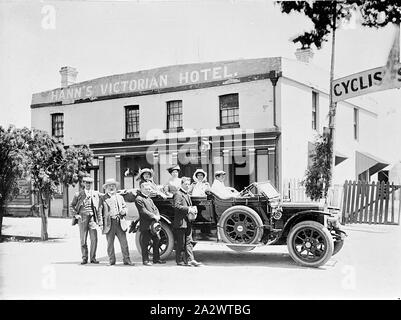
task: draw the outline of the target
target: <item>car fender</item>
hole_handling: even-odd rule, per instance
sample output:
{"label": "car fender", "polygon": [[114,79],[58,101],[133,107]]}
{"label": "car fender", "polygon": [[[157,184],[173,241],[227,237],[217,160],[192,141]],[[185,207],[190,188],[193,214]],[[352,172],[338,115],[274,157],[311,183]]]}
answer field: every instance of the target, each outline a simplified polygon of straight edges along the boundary
{"label": "car fender", "polygon": [[287,220],[283,228],[283,234],[287,234],[291,226],[299,222],[306,220],[313,220],[319,222],[321,222],[319,218],[320,216],[323,220],[323,226],[324,224],[324,216],[330,216],[330,213],[322,212],[324,211],[312,210],[305,210],[297,213]]}

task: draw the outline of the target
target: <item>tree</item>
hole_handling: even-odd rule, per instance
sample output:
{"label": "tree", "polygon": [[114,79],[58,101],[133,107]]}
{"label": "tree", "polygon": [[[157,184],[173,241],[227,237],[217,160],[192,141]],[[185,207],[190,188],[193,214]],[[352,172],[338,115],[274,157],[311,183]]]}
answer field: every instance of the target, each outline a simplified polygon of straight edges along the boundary
{"label": "tree", "polygon": [[328,191],[328,187],[330,184],[332,177],[331,171],[329,170],[330,166],[332,150],[332,144],[329,143],[328,135],[318,135],[316,139],[314,152],[312,156],[312,163],[311,167],[306,170],[306,176],[304,181],[304,185],[306,189],[306,193],[312,200],[316,201],[327,197]]}
{"label": "tree", "polygon": [[[313,27],[311,31],[307,31],[293,39],[293,43],[300,43],[304,49],[314,45],[319,50],[324,42],[328,40],[329,35],[332,34],[331,51],[330,81],[329,104],[329,134],[326,142],[330,155],[330,164],[328,168],[330,180],[320,184],[320,187],[325,188],[320,194],[327,195],[327,190],[331,184],[334,165],[335,127],[336,103],[333,102],[333,87],[335,60],[335,44],[336,30],[344,21],[348,21],[357,10],[361,15],[361,21],[363,26],[380,28],[385,26],[389,23],[394,23],[399,24],[401,15],[401,3],[396,0],[384,1],[370,0],[366,1],[358,0],[352,0],[348,1],[293,1],[275,2],[281,6],[281,12],[288,14],[294,11],[305,15],[313,23]],[[311,186],[314,175],[307,174],[306,179],[306,185]],[[314,190],[306,190],[314,194]],[[316,157],[315,161],[320,162]]]}
{"label": "tree", "polygon": [[27,138],[30,134],[30,130],[28,128],[18,129],[13,126],[9,126],[7,130],[0,126],[0,237],[2,226],[3,218],[5,211],[5,204],[10,201],[19,194],[18,180],[24,178],[26,171],[25,172],[26,164],[26,158],[24,152]]}
{"label": "tree", "polygon": [[47,230],[50,201],[58,191],[61,184],[67,187],[70,185],[74,185],[82,180],[89,170],[89,168],[92,164],[93,154],[88,146],[71,146],[66,148],[46,132],[34,129],[28,144],[28,149],[27,154],[29,161],[29,172],[32,178],[34,189],[37,194],[40,215],[42,219],[41,240],[48,240],[48,234]]}
{"label": "tree", "polygon": [[42,220],[41,229],[41,240],[48,240],[47,223],[48,225],[48,212],[50,201],[53,196],[57,191],[60,184],[59,170],[62,164],[64,150],[62,144],[58,143],[53,137],[49,136],[46,132],[34,129],[28,142],[27,153],[29,164],[29,168],[28,170],[32,178],[34,190],[36,192],[39,209],[39,213]]}

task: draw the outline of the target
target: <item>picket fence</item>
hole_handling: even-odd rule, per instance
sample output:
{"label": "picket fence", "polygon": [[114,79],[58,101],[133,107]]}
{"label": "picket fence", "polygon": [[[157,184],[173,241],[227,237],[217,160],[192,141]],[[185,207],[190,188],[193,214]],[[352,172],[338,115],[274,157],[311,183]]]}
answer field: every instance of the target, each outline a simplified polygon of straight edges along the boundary
{"label": "picket fence", "polygon": [[[378,182],[345,181],[344,185],[335,185],[329,189],[328,196],[328,205],[338,207],[342,213],[342,223],[347,224],[358,223],[399,225],[401,212],[401,186],[392,183]],[[283,198],[293,202],[314,202],[306,194],[305,189],[300,180],[295,179],[285,180],[283,187]],[[318,201],[323,204],[325,199]]]}

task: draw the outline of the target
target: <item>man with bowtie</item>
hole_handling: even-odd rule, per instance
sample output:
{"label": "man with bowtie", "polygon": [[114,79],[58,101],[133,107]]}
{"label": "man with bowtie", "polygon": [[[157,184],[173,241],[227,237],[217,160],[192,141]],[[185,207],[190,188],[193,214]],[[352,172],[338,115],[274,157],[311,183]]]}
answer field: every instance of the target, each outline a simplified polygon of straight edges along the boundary
{"label": "man with bowtie", "polygon": [[100,218],[98,210],[99,202],[99,192],[92,190],[93,179],[90,177],[84,177],[82,182],[84,189],[77,193],[75,195],[71,203],[71,207],[74,218],[78,223],[80,234],[80,238],[82,258],[81,264],[88,264],[88,256],[87,237],[89,232],[90,240],[90,262],[95,264],[99,263],[96,258],[97,241],[98,243],[96,224],[99,223]]}
{"label": "man with bowtie", "polygon": [[127,207],[123,197],[116,192],[118,183],[113,179],[107,179],[103,187],[106,193],[100,197],[99,211],[102,217],[99,224],[101,227],[103,232],[106,236],[107,242],[107,251],[109,258],[109,265],[115,265],[116,261],[114,246],[114,240],[117,235],[118,240],[119,240],[123,258],[124,265],[133,265],[130,260],[128,244],[125,231],[122,228],[120,222],[127,214]]}

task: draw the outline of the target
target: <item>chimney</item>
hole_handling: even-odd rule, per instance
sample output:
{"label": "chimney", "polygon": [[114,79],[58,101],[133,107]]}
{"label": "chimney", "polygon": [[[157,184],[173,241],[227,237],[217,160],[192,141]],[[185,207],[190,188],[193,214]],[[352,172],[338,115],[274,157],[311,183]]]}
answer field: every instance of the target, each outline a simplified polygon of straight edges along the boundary
{"label": "chimney", "polygon": [[61,79],[61,87],[63,88],[75,83],[78,72],[77,71],[75,68],[69,66],[65,66],[60,69]]}
{"label": "chimney", "polygon": [[306,48],[298,48],[295,53],[297,60],[305,63],[309,63],[312,59],[314,55],[312,48],[308,47]]}

